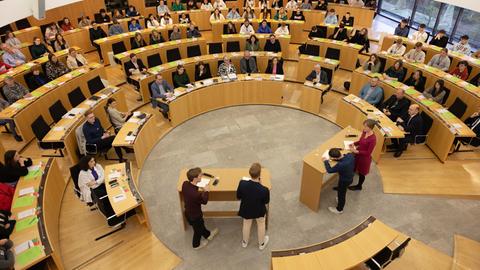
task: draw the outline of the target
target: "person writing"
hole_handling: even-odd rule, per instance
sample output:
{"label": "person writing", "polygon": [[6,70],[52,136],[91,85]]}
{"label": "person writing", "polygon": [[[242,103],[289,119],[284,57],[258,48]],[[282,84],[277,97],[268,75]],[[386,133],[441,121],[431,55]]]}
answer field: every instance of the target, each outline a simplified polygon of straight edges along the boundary
{"label": "person writing", "polygon": [[337,190],[337,196],[338,202],[336,207],[328,207],[329,211],[336,214],[342,214],[345,204],[347,189],[353,181],[354,172],[355,166],[355,159],[352,153],[342,154],[341,149],[337,148],[331,148],[328,152],[330,159],[337,162],[332,168],[328,159],[324,157],[322,157],[326,171],[329,173],[338,173],[339,176],[338,185],[335,189]]}
{"label": "person writing", "polygon": [[370,83],[365,85],[361,90],[360,94],[360,98],[375,106],[379,105],[383,98],[383,90],[379,85],[378,87],[379,79],[380,78],[374,77],[370,78]]}
{"label": "person writing", "polygon": [[[197,185],[201,181],[203,173],[200,168],[196,167],[187,171],[187,177],[188,181],[185,181],[182,185],[182,191],[185,208],[185,216],[188,222],[192,227],[194,231],[192,242],[193,249],[198,250],[208,245],[208,241],[212,241],[219,231],[216,227],[211,232],[205,228],[201,204],[206,205],[208,202],[210,186],[206,185],[202,192]],[[201,242],[202,236],[206,241]]]}
{"label": "person writing", "polygon": [[152,94],[152,106],[153,108],[160,107],[161,109],[160,111],[165,119],[169,119],[168,118],[169,105],[166,103],[157,101],[158,98],[165,100],[173,96],[174,90],[172,86],[165,80],[164,80],[162,75],[160,74],[156,74],[154,83],[151,84],[150,90]]}
{"label": "person writing", "polygon": [[242,232],[243,236],[242,243],[242,247],[244,248],[248,247],[251,226],[254,220],[256,221],[258,238],[259,250],[264,250],[269,241],[269,236],[265,234],[265,219],[267,210],[266,207],[270,200],[270,193],[268,189],[261,184],[261,166],[259,163],[255,163],[250,166],[249,173],[251,179],[247,180],[240,180],[236,193],[237,199],[241,200],[238,215],[243,218],[243,225]]}
{"label": "person writing", "polygon": [[5,183],[15,187],[20,177],[28,175],[28,168],[34,164],[30,158],[25,158],[19,155],[19,153],[15,150],[7,150],[4,155],[4,164],[0,163],[0,182]]}
{"label": "person writing", "polygon": [[380,105],[379,109],[394,122],[400,117],[404,117],[407,113],[408,108],[410,104],[409,100],[405,98],[405,90],[401,89],[396,89],[395,93],[391,96],[384,102]]}
{"label": "person writing", "polygon": [[81,158],[79,165],[80,170],[78,178],[78,185],[80,189],[80,199],[85,202],[90,206],[94,204],[91,194],[93,192],[96,196],[98,198],[105,196],[107,194],[106,189],[104,182],[104,171],[101,165],[96,162],[94,157],[88,155]]}

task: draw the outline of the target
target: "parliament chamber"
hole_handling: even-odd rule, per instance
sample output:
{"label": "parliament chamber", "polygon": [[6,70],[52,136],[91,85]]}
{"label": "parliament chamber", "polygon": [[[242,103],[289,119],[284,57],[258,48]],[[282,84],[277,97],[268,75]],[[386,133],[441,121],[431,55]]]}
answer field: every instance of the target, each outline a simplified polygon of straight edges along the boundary
{"label": "parliament chamber", "polygon": [[0,251],[0,269],[418,269],[480,269],[480,233],[478,229],[480,208],[480,51],[478,5],[458,0],[338,0],[241,0],[130,0],[126,1],[76,0],[47,1],[43,8],[34,0],[5,0],[0,8],[11,13],[0,19],[1,54],[0,71]]}

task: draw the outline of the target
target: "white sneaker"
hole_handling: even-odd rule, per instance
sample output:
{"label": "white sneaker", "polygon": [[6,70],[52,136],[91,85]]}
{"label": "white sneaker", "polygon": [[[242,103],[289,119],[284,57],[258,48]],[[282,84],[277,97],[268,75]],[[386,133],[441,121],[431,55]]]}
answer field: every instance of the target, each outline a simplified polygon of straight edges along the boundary
{"label": "white sneaker", "polygon": [[342,211],[338,211],[336,207],[328,207],[328,210],[333,213],[336,214],[341,214],[343,213],[343,209]]}
{"label": "white sneaker", "polygon": [[248,246],[248,242],[245,242],[243,239],[242,242],[242,247],[245,248]]}
{"label": "white sneaker", "polygon": [[264,250],[269,241],[269,237],[267,234],[264,238],[264,241],[259,247],[260,250]]}
{"label": "white sneaker", "polygon": [[208,245],[208,241],[206,240],[202,241],[204,240],[202,240],[199,246],[194,248],[194,250],[198,250],[203,248]]}
{"label": "white sneaker", "polygon": [[210,241],[212,241],[216,235],[217,235],[219,231],[218,228],[216,228],[212,230],[209,237],[207,239]]}

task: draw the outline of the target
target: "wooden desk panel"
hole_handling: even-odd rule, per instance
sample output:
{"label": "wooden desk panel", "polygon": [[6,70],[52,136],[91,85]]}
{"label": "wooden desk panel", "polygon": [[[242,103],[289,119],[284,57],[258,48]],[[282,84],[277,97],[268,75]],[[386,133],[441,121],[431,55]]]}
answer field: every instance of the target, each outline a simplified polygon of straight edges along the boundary
{"label": "wooden desk panel", "polygon": [[36,26],[33,26],[25,29],[19,30],[13,32],[18,39],[23,42],[27,42],[32,43],[34,38],[34,37],[38,37],[42,38],[44,36],[42,35],[40,27]]}
{"label": "wooden desk panel", "polygon": [[[127,50],[131,50],[130,38],[134,37],[135,33],[140,32],[142,35],[146,43],[149,44],[150,42],[150,34],[154,29],[151,28],[147,29],[143,29],[139,31],[133,32],[128,32],[95,40],[94,42],[100,46],[105,66],[110,64],[108,56],[108,53],[112,51],[112,44],[123,41],[125,46]],[[172,30],[174,25],[167,25],[169,26],[155,28],[165,39],[169,39],[170,36],[168,34],[169,30]],[[179,27],[181,34],[182,38],[186,38],[186,32],[187,24],[174,24]]]}
{"label": "wooden desk panel", "polygon": [[[179,19],[180,19],[182,14],[187,14],[187,16],[189,16],[191,22],[192,22],[198,27],[200,31],[211,30],[211,25],[210,21],[211,11],[199,9],[194,9],[196,10],[186,10],[182,11],[172,12],[169,13],[171,16],[174,23],[179,23]],[[221,12],[224,17],[226,17],[228,13],[228,9],[220,9]]]}
{"label": "wooden desk panel", "polygon": [[63,32],[63,36],[66,41],[68,42],[69,46],[75,46],[81,48],[84,53],[89,52],[96,50],[96,49],[92,44],[90,40],[90,35],[89,31],[90,27],[86,27],[84,28],[75,28],[75,29]]}
{"label": "wooden desk panel", "polygon": [[[233,42],[237,41],[240,45],[240,50],[245,50],[245,46],[246,42],[250,35],[232,34],[234,35],[223,35],[221,36],[223,44],[224,51],[226,52],[227,44],[229,42]],[[290,51],[289,47],[291,35],[282,35],[277,37],[278,41],[279,40],[281,48],[281,52],[283,57],[288,59],[294,55],[290,55]],[[254,34],[259,40],[259,48],[261,52],[263,49],[271,34]]]}
{"label": "wooden desk panel", "polygon": [[296,80],[301,82],[305,81],[306,77],[311,73],[313,69],[316,64],[320,64],[321,67],[329,69],[332,71],[332,83],[334,76],[335,71],[340,63],[339,61],[316,56],[304,55],[303,54],[299,56],[299,60],[297,70],[297,75]]}
{"label": "wooden desk panel", "polygon": [[[433,122],[432,126],[429,131],[426,143],[438,157],[441,162],[445,162],[455,137],[474,137],[475,133],[466,126],[462,121],[446,110],[440,104],[422,99],[421,94],[412,88],[405,86],[399,82],[387,80],[380,80],[380,85],[384,90],[384,96],[389,97],[399,88],[405,89],[405,96],[414,103],[419,104],[421,111],[423,111],[432,118]],[[352,94],[359,95],[361,88],[369,81],[372,76],[378,76],[378,74],[365,73],[360,66],[353,74],[350,91]]]}
{"label": "wooden desk panel", "polygon": [[348,12],[350,12],[351,16],[355,18],[354,21],[354,27],[360,27],[371,28],[375,14],[375,10],[369,8],[361,7],[357,7],[351,6],[347,4],[342,4],[328,3],[328,9],[333,8],[338,15],[340,21],[344,15]]}
{"label": "wooden desk panel", "polygon": [[313,38],[315,39],[310,39],[306,42],[310,45],[315,45],[320,47],[320,56],[326,57],[325,56],[327,48],[332,48],[340,50],[340,68],[351,71],[355,70],[356,62],[358,58],[359,51],[361,50],[362,46],[357,44],[344,42],[345,41],[337,41],[328,39],[320,38]]}

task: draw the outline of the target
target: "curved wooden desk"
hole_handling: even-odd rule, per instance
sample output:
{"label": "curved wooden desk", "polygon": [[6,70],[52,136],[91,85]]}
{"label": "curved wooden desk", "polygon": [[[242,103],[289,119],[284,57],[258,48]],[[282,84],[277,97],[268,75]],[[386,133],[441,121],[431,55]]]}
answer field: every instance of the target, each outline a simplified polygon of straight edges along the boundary
{"label": "curved wooden desk", "polygon": [[350,12],[351,16],[354,17],[354,27],[360,27],[371,28],[376,10],[365,7],[356,7],[345,4],[328,3],[328,9],[333,8],[338,15],[340,21],[344,15],[348,12]]}
{"label": "curved wooden desk", "polygon": [[97,76],[105,78],[105,71],[102,65],[95,63],[91,63],[86,67],[72,71],[44,85],[31,93],[34,98],[26,98],[19,100],[0,112],[0,119],[13,119],[20,134],[25,141],[29,141],[34,138],[34,134],[32,130],[31,125],[41,114],[47,123],[52,123],[53,121],[48,109],[57,101],[61,100],[63,105],[67,110],[71,108],[70,102],[68,100],[68,93],[75,88],[80,87],[85,97],[90,97],[91,95],[87,85],[87,81]]}
{"label": "curved wooden desk", "polygon": [[[227,42],[239,42],[239,46],[241,51],[246,50],[245,46],[246,42],[250,35],[234,34],[229,35],[221,35],[222,40],[223,44],[223,51],[226,52],[227,50]],[[281,35],[276,37],[280,43],[282,56],[285,58],[290,58],[291,56],[289,52],[289,47],[291,35]],[[255,34],[259,41],[259,47],[260,51],[262,51],[271,34]]]}
{"label": "curved wooden desk", "polygon": [[[418,104],[421,110],[434,120],[428,134],[426,143],[437,156],[441,162],[445,161],[455,138],[461,138],[476,137],[475,133],[469,128],[459,119],[439,104],[435,102],[424,99],[421,93],[412,88],[407,86],[400,82],[391,80],[383,80],[381,79],[379,83],[383,89],[385,98],[390,97],[398,89],[405,89],[405,96],[414,103]],[[380,76],[380,74],[365,73],[361,66],[353,72],[350,92],[358,96],[362,87],[368,83],[371,78]]]}
{"label": "curved wooden desk", "polygon": [[[179,19],[181,18],[182,14],[186,14],[190,19],[190,21],[194,23],[199,29],[200,31],[211,30],[212,27],[210,21],[210,17],[212,13],[212,11],[200,9],[197,9],[193,10],[187,10],[172,12],[169,13],[174,23],[179,23]],[[220,9],[221,12],[224,17],[226,17],[228,13],[228,9]]]}
{"label": "curved wooden desk", "polygon": [[[472,71],[469,76],[469,80],[480,72],[480,59],[476,59],[470,56],[457,52],[449,51],[448,55],[452,58],[451,65],[452,68],[458,65],[459,62],[463,60],[468,62],[472,67]],[[395,43],[395,41],[399,38],[403,39],[404,43],[406,46],[406,53],[411,49],[413,49],[416,42],[410,39],[393,35],[387,35],[383,37],[383,41],[381,47],[381,51],[387,51],[390,46]],[[425,64],[436,54],[440,53],[442,48],[440,47],[424,43],[423,47],[426,51]]]}
{"label": "curved wooden desk", "polygon": [[331,77],[333,82],[334,73],[340,63],[338,60],[330,59],[317,56],[314,56],[302,54],[299,57],[296,80],[303,82],[307,76],[311,73],[313,69],[315,64],[320,64],[321,67],[331,70],[332,75]]}
{"label": "curved wooden desk", "polygon": [[41,38],[44,36],[42,35],[40,27],[36,26],[34,26],[20,30],[15,31],[13,32],[14,34],[20,41],[25,42],[33,42],[33,38],[35,37],[39,37]]}
{"label": "curved wooden desk", "polygon": [[148,61],[147,59],[150,55],[159,54],[161,59],[163,63],[167,62],[167,51],[175,48],[179,48],[181,59],[188,59],[187,48],[194,46],[199,46],[200,48],[201,55],[207,55],[207,49],[206,40],[202,37],[199,38],[190,38],[172,41],[165,42],[131,50],[118,54],[114,55],[115,58],[121,62],[121,69],[123,69],[126,62],[130,61],[129,57],[131,53],[135,53],[138,58],[142,60],[144,64],[148,66]]}
{"label": "curved wooden desk", "polygon": [[[127,32],[117,35],[107,37],[95,40],[94,42],[100,46],[105,65],[109,65],[110,63],[108,56],[108,53],[112,51],[112,44],[119,42],[123,42],[127,50],[130,50],[131,48],[130,38],[134,37],[135,33],[140,32],[142,35],[146,43],[149,44],[150,42],[150,34],[154,29],[150,28],[148,29],[143,29],[139,31],[131,32]],[[154,30],[158,30],[165,39],[170,39],[169,30],[172,30],[174,25],[167,25],[169,26],[158,27]],[[181,34],[182,38],[186,38],[186,34],[187,24],[175,24],[179,27]]]}
{"label": "curved wooden desk", "polygon": [[336,270],[351,269],[362,264],[391,243],[398,237],[402,237],[400,233],[381,222],[373,217],[370,217],[352,230],[328,241],[308,247],[298,249],[283,251],[272,251],[272,270],[295,269],[315,269]]}
{"label": "curved wooden desk", "polygon": [[331,48],[340,50],[340,68],[352,71],[355,69],[356,63],[358,56],[359,52],[362,48],[362,46],[357,44],[334,40],[321,38],[308,39],[307,44],[311,45],[315,45],[320,47],[320,56],[325,56],[327,48]]}
{"label": "curved wooden desk", "polygon": [[[469,117],[476,109],[480,104],[480,88],[439,69],[432,67],[422,63],[413,63],[404,61],[404,67],[408,69],[405,78],[407,78],[418,69],[422,71],[426,79],[425,89],[428,89],[434,86],[435,82],[440,79],[444,80],[446,89],[447,88],[451,91],[444,105],[448,107],[453,104],[456,98],[459,98],[467,104],[467,110],[462,118],[465,119]],[[401,59],[401,57],[389,55],[384,52],[378,54],[379,58],[383,58],[386,60],[385,69],[387,69],[394,64],[397,59]]]}
{"label": "curved wooden desk", "polygon": [[[26,176],[21,178],[17,185],[12,205],[12,215],[16,216],[17,222],[16,227],[10,238],[15,243],[14,252],[16,255],[15,269],[26,269],[44,260],[55,269],[63,269],[63,263],[61,257],[59,241],[59,220],[61,201],[67,184],[63,177],[55,159],[42,158],[34,160],[34,165],[41,165],[37,171],[32,171]],[[30,203],[22,203],[21,201],[31,197],[35,199]],[[32,188],[38,193],[38,197],[30,193]],[[31,209],[38,209],[28,214]],[[19,193],[26,194],[22,196]]]}
{"label": "curved wooden desk", "polygon": [[[180,64],[184,65],[186,73],[189,75],[190,81],[194,81],[195,77],[195,65],[201,61],[210,66],[211,76],[217,76],[218,64],[219,61],[223,61],[224,56],[228,56],[236,68],[238,73],[240,73],[240,60],[243,56],[243,52],[237,52],[233,53],[228,53],[204,55],[198,57],[188,58],[173,62],[166,63],[156,67],[150,68],[147,75],[135,75],[130,78],[140,81],[140,93],[144,103],[149,102],[151,97],[149,86],[149,84],[155,80],[155,75],[159,73],[163,75],[163,78],[173,85],[172,75],[176,70],[177,66]],[[256,56],[258,69],[263,72],[266,69],[269,59],[276,57],[280,58],[282,55],[281,53],[261,52],[252,52],[251,55]]]}

